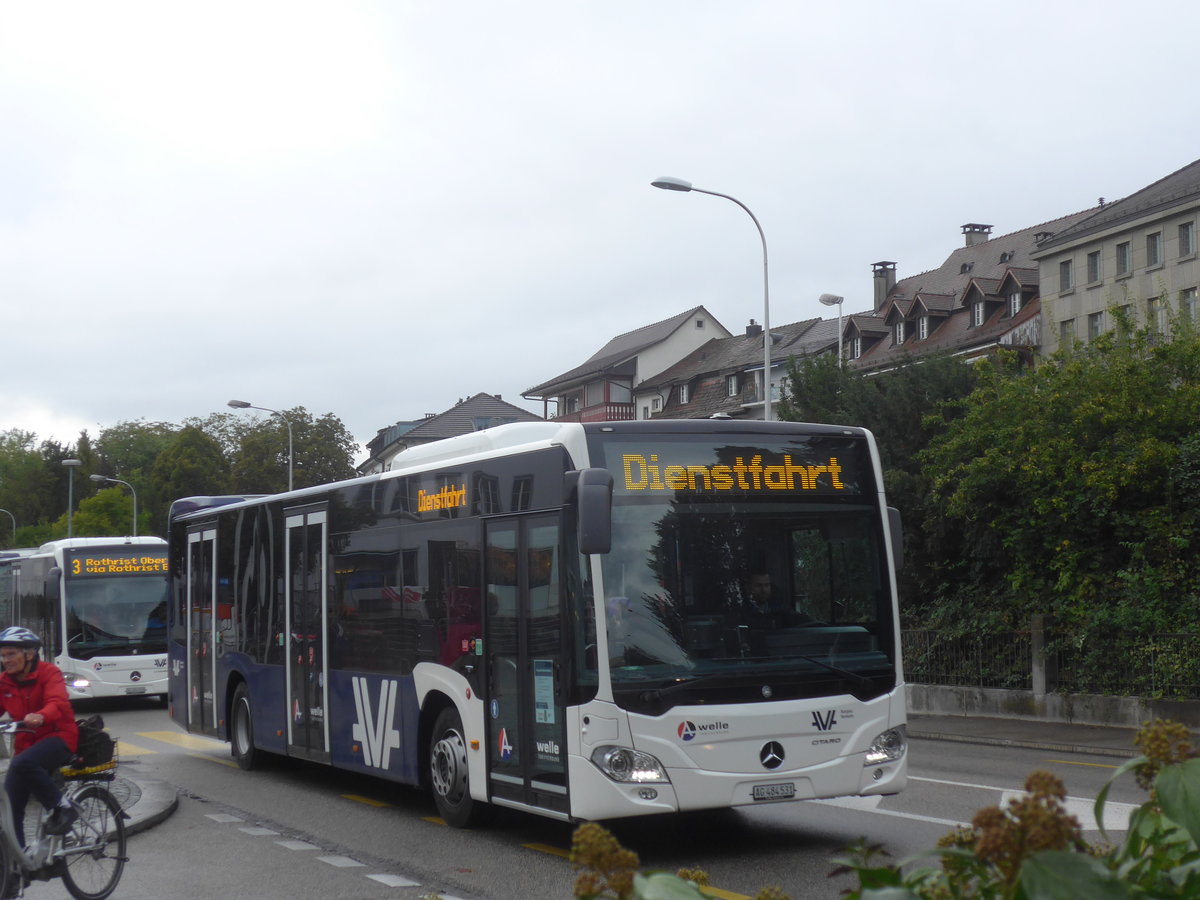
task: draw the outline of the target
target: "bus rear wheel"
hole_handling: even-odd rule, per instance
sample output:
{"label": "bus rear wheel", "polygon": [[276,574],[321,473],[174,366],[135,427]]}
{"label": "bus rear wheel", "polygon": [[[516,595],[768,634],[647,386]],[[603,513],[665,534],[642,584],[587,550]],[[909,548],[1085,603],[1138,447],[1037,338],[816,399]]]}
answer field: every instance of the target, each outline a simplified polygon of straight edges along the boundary
{"label": "bus rear wheel", "polygon": [[430,782],[435,802],[441,817],[449,826],[463,828],[479,824],[485,815],[487,805],[471,798],[468,771],[467,745],[460,717],[454,708],[447,708],[438,713],[430,740]]}
{"label": "bus rear wheel", "polygon": [[241,769],[246,770],[253,769],[258,761],[260,753],[254,745],[253,728],[253,715],[248,691],[245,684],[239,684],[234,693],[230,728],[231,754]]}

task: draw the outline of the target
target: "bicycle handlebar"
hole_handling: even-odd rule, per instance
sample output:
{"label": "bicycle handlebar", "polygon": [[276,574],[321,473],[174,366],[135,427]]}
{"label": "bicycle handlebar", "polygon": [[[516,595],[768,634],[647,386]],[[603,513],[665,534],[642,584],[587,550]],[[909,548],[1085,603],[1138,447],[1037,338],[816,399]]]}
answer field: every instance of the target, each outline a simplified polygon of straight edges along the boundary
{"label": "bicycle handlebar", "polygon": [[11,722],[0,723],[0,735],[12,735],[20,733],[34,733],[37,729],[28,725],[22,721],[9,721]]}

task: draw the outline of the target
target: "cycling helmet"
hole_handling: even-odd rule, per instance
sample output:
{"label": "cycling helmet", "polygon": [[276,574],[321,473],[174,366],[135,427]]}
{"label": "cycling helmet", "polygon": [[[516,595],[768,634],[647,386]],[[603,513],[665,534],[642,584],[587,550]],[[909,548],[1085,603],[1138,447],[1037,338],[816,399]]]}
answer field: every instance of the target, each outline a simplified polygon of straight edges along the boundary
{"label": "cycling helmet", "polygon": [[40,649],[42,645],[40,638],[33,632],[23,627],[17,626],[12,626],[0,631],[0,646],[17,646],[25,649],[36,650]]}

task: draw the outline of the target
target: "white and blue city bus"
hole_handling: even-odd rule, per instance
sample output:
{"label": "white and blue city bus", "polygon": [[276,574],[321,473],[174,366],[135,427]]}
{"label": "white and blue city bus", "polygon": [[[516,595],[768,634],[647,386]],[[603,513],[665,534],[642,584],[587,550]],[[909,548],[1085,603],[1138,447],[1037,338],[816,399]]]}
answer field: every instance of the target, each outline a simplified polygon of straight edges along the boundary
{"label": "white and blue city bus", "polygon": [[[468,825],[492,803],[573,821],[841,796],[896,794],[906,783],[906,717],[895,578],[900,523],[884,502],[878,452],[864,429],[788,423],[678,420],[610,423],[518,423],[417,447],[398,455],[388,472],[272,496],[189,498],[173,505],[170,527],[170,711],[181,727],[229,740],[237,763],[250,769],[265,751],[431,788],[441,816],[451,825]],[[746,587],[752,577],[770,582],[769,619],[754,609]]]}
{"label": "white and blue city bus", "polygon": [[28,627],[43,639],[43,655],[62,669],[71,699],[96,699],[131,696],[153,696],[165,701],[168,686],[166,649],[167,543],[161,537],[79,537],[51,541],[0,564],[9,576],[8,603],[0,611],[4,622]]}

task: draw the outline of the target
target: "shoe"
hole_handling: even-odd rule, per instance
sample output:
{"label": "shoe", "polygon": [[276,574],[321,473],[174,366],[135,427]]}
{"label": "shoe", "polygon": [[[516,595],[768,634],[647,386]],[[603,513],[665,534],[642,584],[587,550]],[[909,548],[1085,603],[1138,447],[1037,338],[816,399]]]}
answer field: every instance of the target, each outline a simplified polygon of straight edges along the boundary
{"label": "shoe", "polygon": [[56,806],[52,812],[45,827],[47,833],[55,835],[63,835],[68,833],[72,824],[78,819],[78,814],[74,807]]}

